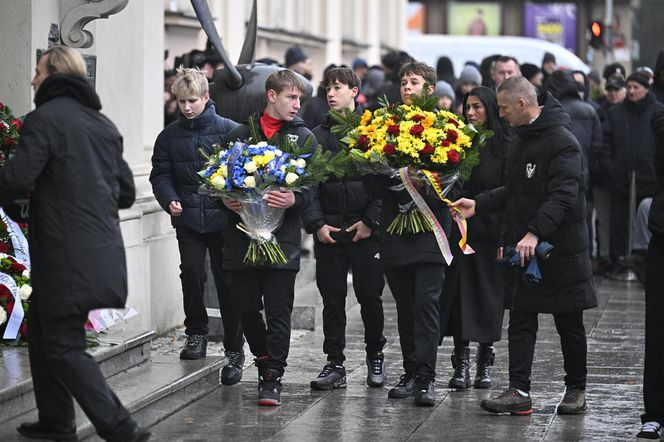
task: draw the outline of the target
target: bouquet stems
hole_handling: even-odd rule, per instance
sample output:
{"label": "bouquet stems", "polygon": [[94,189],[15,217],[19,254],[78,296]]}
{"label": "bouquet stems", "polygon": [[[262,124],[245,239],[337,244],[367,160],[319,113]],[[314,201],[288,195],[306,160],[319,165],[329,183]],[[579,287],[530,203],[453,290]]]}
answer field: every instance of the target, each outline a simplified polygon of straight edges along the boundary
{"label": "bouquet stems", "polygon": [[407,212],[399,212],[387,228],[388,233],[397,235],[408,234],[414,234],[432,231],[433,227],[429,219],[425,217],[425,215],[417,209],[414,209]]}
{"label": "bouquet stems", "polygon": [[272,239],[264,240],[251,239],[248,248],[247,252],[244,258],[244,263],[248,265],[282,265],[287,263],[287,258],[278,242]]}

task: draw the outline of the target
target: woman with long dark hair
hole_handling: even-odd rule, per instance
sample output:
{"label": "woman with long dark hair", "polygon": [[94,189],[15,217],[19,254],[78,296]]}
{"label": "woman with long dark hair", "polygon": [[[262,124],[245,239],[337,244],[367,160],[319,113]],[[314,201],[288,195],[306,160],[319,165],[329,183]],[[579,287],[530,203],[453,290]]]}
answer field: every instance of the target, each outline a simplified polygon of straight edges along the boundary
{"label": "woman with long dark hair", "polygon": [[[476,358],[475,388],[487,388],[491,387],[490,370],[494,360],[493,342],[500,340],[504,307],[502,273],[496,260],[502,249],[503,218],[501,214],[491,214],[468,218],[468,239],[475,253],[466,256],[457,247],[452,265],[448,267],[441,302],[441,343],[444,336],[454,336],[454,350],[452,354],[453,375],[448,384],[449,388],[465,389],[470,387],[470,341],[479,343]],[[512,131],[506,121],[500,118],[495,90],[480,85],[464,96],[463,113],[466,122],[493,131],[494,134],[480,150],[480,162],[473,170],[470,178],[464,185],[462,192],[463,197],[472,198],[483,191],[496,188],[505,184]],[[458,242],[459,231],[454,229],[453,234],[452,245]]]}

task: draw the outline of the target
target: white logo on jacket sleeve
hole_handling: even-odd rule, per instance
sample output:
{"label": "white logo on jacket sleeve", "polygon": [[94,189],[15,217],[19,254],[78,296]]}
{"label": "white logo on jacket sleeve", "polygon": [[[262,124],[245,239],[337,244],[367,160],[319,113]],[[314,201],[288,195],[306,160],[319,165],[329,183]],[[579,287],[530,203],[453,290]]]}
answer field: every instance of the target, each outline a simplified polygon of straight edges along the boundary
{"label": "white logo on jacket sleeve", "polygon": [[526,174],[529,179],[533,177],[536,168],[536,164],[530,163],[529,162],[526,166]]}
{"label": "white logo on jacket sleeve", "polygon": [[288,137],[290,141],[296,143],[298,141],[299,137],[298,135],[294,134],[287,134]]}

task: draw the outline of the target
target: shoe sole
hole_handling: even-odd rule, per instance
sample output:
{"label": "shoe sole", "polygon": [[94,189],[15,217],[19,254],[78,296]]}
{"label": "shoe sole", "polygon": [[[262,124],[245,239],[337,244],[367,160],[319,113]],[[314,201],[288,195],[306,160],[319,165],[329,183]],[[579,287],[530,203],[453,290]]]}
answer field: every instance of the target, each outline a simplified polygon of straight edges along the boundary
{"label": "shoe sole", "polygon": [[206,357],[206,354],[204,354],[201,356],[192,357],[188,356],[184,356],[180,355],[180,360],[195,360],[202,359]]}
{"label": "shoe sole", "polygon": [[463,384],[455,384],[451,382],[447,384],[449,389],[460,390],[465,390],[470,388],[471,387],[471,383],[470,382]]}
{"label": "shoe sole", "polygon": [[388,393],[388,398],[397,399],[403,399],[411,397],[413,397],[415,393],[415,391],[412,392],[405,395],[401,394],[396,394],[391,391],[389,392]]}
{"label": "shoe sole", "polygon": [[240,372],[240,375],[233,378],[224,378],[222,373],[221,380],[221,384],[227,386],[231,386],[236,384],[241,381],[242,377],[242,372]]}
{"label": "shoe sole", "polygon": [[347,388],[347,382],[329,384],[327,385],[317,385],[312,382],[311,384],[310,382],[310,388],[314,390],[324,391],[329,390]]}
{"label": "shoe sole", "polygon": [[564,409],[561,410],[560,406],[556,409],[557,414],[562,415],[572,415],[581,414],[585,413],[587,407],[584,405],[583,409],[571,410],[568,411]]}
{"label": "shoe sole", "polygon": [[435,405],[435,400],[425,399],[417,399],[416,397],[415,401],[414,401],[416,406],[425,407],[431,407]]}
{"label": "shoe sole", "polygon": [[476,389],[487,389],[491,388],[491,382],[486,383],[478,382],[473,385],[473,387]]}
{"label": "shoe sole", "polygon": [[55,433],[37,432],[32,432],[26,431],[18,426],[16,429],[18,433],[28,438],[37,439],[45,439],[52,440],[60,442],[78,442],[79,440],[76,433],[69,435]]}
{"label": "shoe sole", "polygon": [[277,406],[281,405],[281,404],[280,400],[272,399],[259,399],[258,401],[258,405],[261,406]]}
{"label": "shoe sole", "polygon": [[[502,409],[498,409],[490,407],[483,402],[480,403],[481,408],[488,412],[497,414],[504,413],[509,413],[513,415],[521,416],[525,416],[533,414],[533,410],[531,406],[529,409],[520,409],[514,410]],[[521,407],[524,408],[526,407]]]}
{"label": "shoe sole", "polygon": [[372,388],[380,388],[384,387],[387,383],[387,380],[383,381],[385,382],[379,383],[371,382],[368,378],[367,380],[367,385]]}

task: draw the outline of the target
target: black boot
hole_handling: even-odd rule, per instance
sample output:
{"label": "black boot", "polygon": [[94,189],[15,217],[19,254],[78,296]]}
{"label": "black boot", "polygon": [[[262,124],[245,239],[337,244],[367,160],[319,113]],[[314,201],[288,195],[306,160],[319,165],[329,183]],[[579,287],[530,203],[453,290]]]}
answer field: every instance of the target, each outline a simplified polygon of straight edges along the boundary
{"label": "black boot", "polygon": [[454,371],[452,378],[448,381],[448,387],[453,389],[462,390],[470,388],[471,384],[469,369],[469,359],[470,351],[469,347],[455,347],[451,357],[452,364]]}
{"label": "black boot", "polygon": [[476,374],[474,382],[474,388],[479,389],[487,389],[491,387],[490,368],[494,364],[495,354],[492,346],[479,345],[477,350],[476,359]]}

